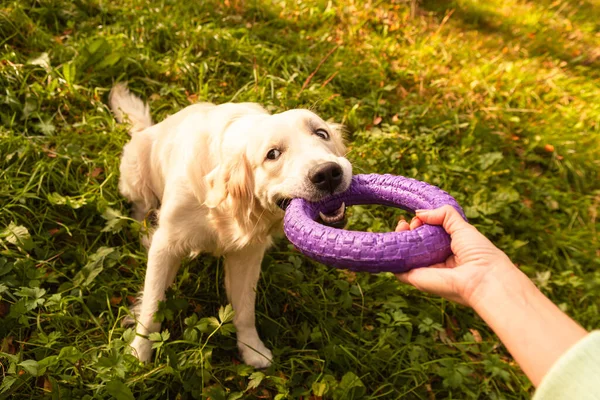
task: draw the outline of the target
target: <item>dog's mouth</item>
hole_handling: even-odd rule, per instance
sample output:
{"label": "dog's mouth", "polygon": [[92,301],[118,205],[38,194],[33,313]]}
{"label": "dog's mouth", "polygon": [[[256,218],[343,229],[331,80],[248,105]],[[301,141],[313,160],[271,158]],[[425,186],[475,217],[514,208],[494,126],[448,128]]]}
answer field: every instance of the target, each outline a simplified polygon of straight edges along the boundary
{"label": "dog's mouth", "polygon": [[346,225],[345,212],[346,208],[344,203],[342,202],[341,206],[338,209],[326,214],[322,212],[319,212],[319,216],[322,223],[329,226],[337,228],[342,228]]}
{"label": "dog's mouth", "polygon": [[[319,222],[325,225],[332,227],[339,228],[343,228],[346,223],[346,213],[345,215],[346,208],[345,203],[342,202],[341,206],[337,209],[333,211],[327,213],[319,212]],[[286,210],[290,203],[292,199],[288,198],[282,198],[276,201],[276,205],[284,211]]]}
{"label": "dog's mouth", "polygon": [[284,211],[286,210],[290,203],[292,199],[288,198],[281,198],[276,201],[276,205]]}

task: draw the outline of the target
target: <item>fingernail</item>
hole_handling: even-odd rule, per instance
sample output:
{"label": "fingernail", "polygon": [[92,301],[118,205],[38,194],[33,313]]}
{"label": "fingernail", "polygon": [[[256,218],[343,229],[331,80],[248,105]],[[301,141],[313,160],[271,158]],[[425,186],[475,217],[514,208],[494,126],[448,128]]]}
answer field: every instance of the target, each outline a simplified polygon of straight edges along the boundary
{"label": "fingernail", "polygon": [[420,210],[415,210],[415,213],[418,214],[422,214],[430,211],[431,210],[423,209],[418,209]]}

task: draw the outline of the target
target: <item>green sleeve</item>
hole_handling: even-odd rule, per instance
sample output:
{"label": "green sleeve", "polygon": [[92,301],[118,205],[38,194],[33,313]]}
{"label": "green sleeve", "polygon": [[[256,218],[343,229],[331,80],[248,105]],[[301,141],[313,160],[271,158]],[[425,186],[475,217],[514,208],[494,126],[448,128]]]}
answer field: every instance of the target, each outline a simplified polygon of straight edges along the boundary
{"label": "green sleeve", "polygon": [[558,359],[543,379],[532,400],[559,400],[566,399],[589,400],[600,400],[600,331],[594,331],[582,339]]}

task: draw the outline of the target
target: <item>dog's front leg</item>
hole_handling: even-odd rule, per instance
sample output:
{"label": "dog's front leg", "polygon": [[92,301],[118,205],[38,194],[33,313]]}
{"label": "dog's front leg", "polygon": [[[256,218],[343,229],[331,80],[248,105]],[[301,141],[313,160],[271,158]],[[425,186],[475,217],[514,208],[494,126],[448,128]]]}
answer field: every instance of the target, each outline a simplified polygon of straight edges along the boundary
{"label": "dog's front leg", "polygon": [[154,321],[154,315],[158,308],[158,302],[165,300],[165,293],[168,287],[173,283],[182,258],[176,251],[177,246],[172,245],[167,230],[159,228],[155,233],[148,254],[148,262],[141,302],[137,307],[136,318],[137,322],[136,331],[136,336],[131,345],[133,350],[133,354],[137,356],[140,361],[146,362],[150,360],[152,353],[152,342],[146,338],[149,334],[160,330],[160,323]]}
{"label": "dog's front leg", "polygon": [[270,366],[272,359],[272,353],[263,343],[258,335],[255,324],[255,310],[256,288],[260,273],[261,265],[266,246],[250,246],[238,251],[225,254],[225,285],[228,298],[235,312],[234,321],[237,332],[238,347],[244,362],[257,368],[264,368]]}

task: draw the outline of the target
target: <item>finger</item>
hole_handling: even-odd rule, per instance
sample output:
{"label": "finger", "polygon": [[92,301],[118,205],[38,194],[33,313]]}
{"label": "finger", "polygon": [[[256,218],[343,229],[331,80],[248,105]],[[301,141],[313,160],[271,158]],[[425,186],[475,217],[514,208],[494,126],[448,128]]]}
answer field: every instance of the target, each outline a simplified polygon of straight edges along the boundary
{"label": "finger", "polygon": [[[395,274],[396,278],[403,283],[409,284],[413,286],[416,286],[413,284],[414,280],[413,277],[415,273],[414,271],[422,270],[437,269],[443,269],[447,268],[444,263],[438,263],[440,264],[435,264],[428,267],[423,268],[419,268],[407,271],[408,272],[398,273]],[[419,274],[421,273],[416,273]]]}
{"label": "finger", "polygon": [[415,217],[411,220],[410,225],[410,229],[413,230],[423,225],[423,222],[417,217]]}
{"label": "finger", "polygon": [[398,224],[396,228],[396,232],[400,232],[405,231],[410,229],[410,225],[404,220],[403,219],[399,221]]}
{"label": "finger", "polygon": [[409,284],[423,291],[437,294],[446,289],[446,280],[444,274],[448,273],[446,268],[440,268],[436,266],[432,266],[430,267],[413,269],[404,273],[395,275],[401,282]]}
{"label": "finger", "polygon": [[436,264],[435,268],[442,268],[451,269],[456,267],[457,266],[456,262],[455,257],[454,255],[450,255],[445,262],[445,263]]}
{"label": "finger", "polygon": [[455,208],[449,205],[446,205],[440,208],[429,210],[415,210],[417,216],[422,222],[433,225],[442,225],[447,233],[451,234],[461,229],[472,227],[458,212]]}
{"label": "finger", "polygon": [[414,269],[396,276],[401,282],[406,283],[422,291],[440,296],[453,301],[463,304],[465,304],[458,293],[455,293],[453,283],[452,285],[454,271],[453,270],[436,265],[431,267]]}

